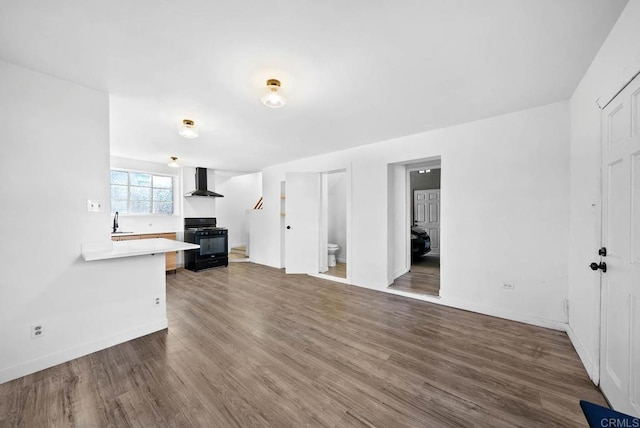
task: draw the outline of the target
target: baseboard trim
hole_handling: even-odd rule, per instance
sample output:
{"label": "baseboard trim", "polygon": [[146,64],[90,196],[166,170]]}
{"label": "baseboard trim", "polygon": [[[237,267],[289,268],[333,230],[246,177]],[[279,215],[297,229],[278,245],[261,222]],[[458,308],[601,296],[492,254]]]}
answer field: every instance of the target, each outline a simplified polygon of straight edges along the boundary
{"label": "baseboard trim", "polygon": [[335,282],[351,285],[351,283],[348,279],[331,275],[320,273],[316,274],[308,274],[309,276],[318,278],[328,280]]}
{"label": "baseboard trim", "polygon": [[515,312],[494,309],[472,303],[443,298],[435,303],[460,309],[509,320],[537,326],[551,329],[559,331],[566,331],[567,323],[562,321],[538,317],[533,315]]}
{"label": "baseboard trim", "polygon": [[596,386],[599,385],[599,370],[595,363],[594,363],[586,349],[578,337],[573,329],[569,323],[566,327],[566,332],[574,348],[587,372],[588,375],[591,380]]}
{"label": "baseboard trim", "polygon": [[17,365],[0,370],[0,384],[52,367],[86,355],[141,337],[168,328],[168,321],[165,317],[165,319],[126,330],[119,333],[90,342],[52,353]]}
{"label": "baseboard trim", "polygon": [[357,286],[396,295],[437,304],[454,308],[482,314],[518,322],[529,324],[560,331],[566,331],[567,325],[565,322],[536,317],[531,315],[493,309],[467,302],[450,299],[443,297],[412,293],[393,289],[394,288],[380,288],[360,285],[353,283]]}
{"label": "baseboard trim", "polygon": [[[410,272],[410,268],[406,267],[404,268],[399,270],[392,274],[392,278],[389,279],[388,282],[387,286],[391,285],[395,280],[396,279],[405,274],[409,272]],[[407,296],[410,297],[412,296]]]}

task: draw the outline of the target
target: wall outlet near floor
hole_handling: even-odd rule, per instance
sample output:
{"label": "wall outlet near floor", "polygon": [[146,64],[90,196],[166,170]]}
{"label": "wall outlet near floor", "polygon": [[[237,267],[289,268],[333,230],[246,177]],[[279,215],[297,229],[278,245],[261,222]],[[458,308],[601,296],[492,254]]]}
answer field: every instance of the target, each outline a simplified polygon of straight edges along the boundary
{"label": "wall outlet near floor", "polygon": [[39,323],[31,325],[31,338],[33,339],[38,338],[43,336],[44,334],[43,324],[42,323]]}
{"label": "wall outlet near floor", "polygon": [[161,298],[159,297],[155,297],[153,302],[153,306],[156,308],[161,306]]}
{"label": "wall outlet near floor", "polygon": [[98,200],[87,200],[87,211],[90,212],[99,212],[103,211],[102,202]]}
{"label": "wall outlet near floor", "polygon": [[515,284],[511,282],[504,282],[501,288],[505,290],[514,290],[515,288]]}

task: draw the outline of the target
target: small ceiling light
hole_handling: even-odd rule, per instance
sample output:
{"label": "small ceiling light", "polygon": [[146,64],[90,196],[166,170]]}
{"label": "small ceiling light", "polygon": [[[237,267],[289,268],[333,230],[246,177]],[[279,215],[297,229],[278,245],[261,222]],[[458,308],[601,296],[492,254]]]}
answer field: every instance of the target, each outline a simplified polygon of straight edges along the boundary
{"label": "small ceiling light", "polygon": [[177,157],[172,156],[171,159],[171,161],[167,164],[169,167],[178,168],[180,166],[177,162]]}
{"label": "small ceiling light", "polygon": [[429,173],[432,171],[429,169],[428,169],[423,172]]}
{"label": "small ceiling light", "polygon": [[192,138],[197,138],[199,134],[196,128],[194,120],[188,119],[184,119],[181,124],[178,131],[179,135],[185,138],[194,139]]}
{"label": "small ceiling light", "polygon": [[425,170],[420,170],[418,171],[420,174],[424,174],[425,172]]}
{"label": "small ceiling light", "polygon": [[286,100],[283,96],[278,93],[281,87],[280,81],[276,79],[270,79],[266,81],[267,88],[267,92],[261,99],[262,103],[266,106],[272,108],[278,108],[282,107],[286,104]]}

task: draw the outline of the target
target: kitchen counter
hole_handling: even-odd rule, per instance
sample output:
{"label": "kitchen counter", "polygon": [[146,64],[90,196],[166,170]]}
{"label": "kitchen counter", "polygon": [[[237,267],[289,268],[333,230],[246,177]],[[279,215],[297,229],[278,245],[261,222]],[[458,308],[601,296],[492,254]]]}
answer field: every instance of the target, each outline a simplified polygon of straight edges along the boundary
{"label": "kitchen counter", "polygon": [[[148,239],[121,241],[111,242],[110,246],[106,245],[101,248],[93,246],[85,246],[82,250],[82,255],[85,261],[90,261],[129,257],[155,254],[172,252],[184,250],[197,249],[201,247],[199,245],[162,238]],[[126,234],[116,234],[116,236],[121,235],[128,235]]]}
{"label": "kitchen counter", "polygon": [[181,233],[184,231],[182,230],[169,230],[161,229],[163,230],[151,231],[128,231],[113,233],[111,233],[111,237],[129,236],[134,235],[154,235],[170,233]]}

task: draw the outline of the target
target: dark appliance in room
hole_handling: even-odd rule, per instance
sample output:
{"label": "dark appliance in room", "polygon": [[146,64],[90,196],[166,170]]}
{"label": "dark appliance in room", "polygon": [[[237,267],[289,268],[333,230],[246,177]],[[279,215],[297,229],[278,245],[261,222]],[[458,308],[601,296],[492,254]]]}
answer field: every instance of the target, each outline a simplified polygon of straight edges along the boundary
{"label": "dark appliance in room", "polygon": [[185,194],[185,197],[224,197],[223,195],[212,191],[208,190],[207,185],[208,180],[207,177],[207,168],[196,167],[195,180],[196,189],[192,191]]}
{"label": "dark appliance in room", "polygon": [[185,268],[196,272],[202,270],[211,268],[228,266],[228,233],[227,228],[217,227],[216,222],[216,218],[185,218],[184,242],[192,243],[200,245],[199,249],[185,251],[184,255],[185,259]]}

